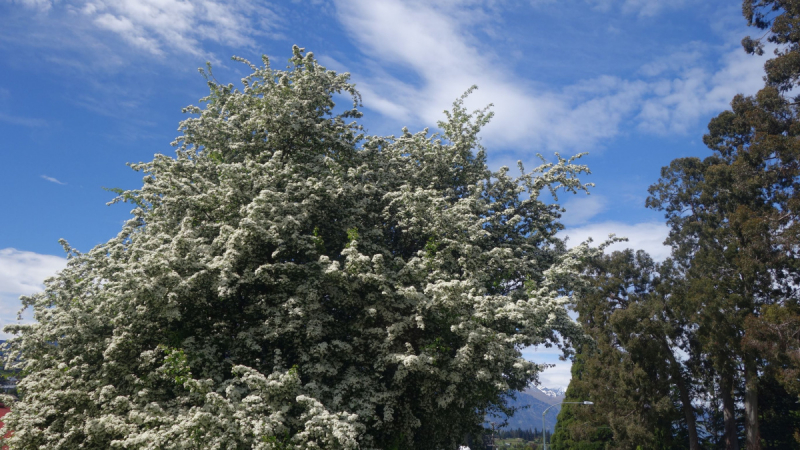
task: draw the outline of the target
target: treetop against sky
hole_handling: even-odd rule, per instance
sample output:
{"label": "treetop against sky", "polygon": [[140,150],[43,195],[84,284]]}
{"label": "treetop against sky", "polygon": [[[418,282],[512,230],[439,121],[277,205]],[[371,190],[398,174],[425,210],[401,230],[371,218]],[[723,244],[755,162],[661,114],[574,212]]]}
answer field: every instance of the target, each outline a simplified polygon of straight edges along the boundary
{"label": "treetop against sky", "polygon": [[[83,252],[115,235],[129,215],[129,207],[104,205],[114,196],[101,188],[137,188],[142,177],[124,164],[151,160],[155,152],[172,156],[177,123],[187,117],[180,110],[205,94],[205,84],[195,70],[211,61],[216,78],[225,83],[247,75],[246,67],[228,60],[234,54],[257,62],[266,53],[276,68],[284,67],[294,43],[314,52],[327,68],[349,73],[363,99],[364,126],[370,134],[400,134],[402,125],[416,131],[444,119],[442,111],[472,85],[480,87],[466,101],[470,109],[493,103],[494,118],[481,134],[491,168],[515,167],[519,159],[530,169],[538,165],[537,152],[552,160],[554,151],[566,156],[588,151],[583,161],[593,172],[581,180],[597,184],[590,193],[559,197],[567,211],[562,220],[573,245],[590,236],[601,240],[611,233],[631,238],[627,246],[646,249],[658,260],[668,255],[662,243],[668,231],[659,212],[645,209],[647,187],[658,178],[660,168],[676,157],[709,154],[701,139],[709,119],[728,107],[735,93],[754,94],[762,84],[764,57],[746,55],[739,43],[747,33],[739,2],[696,0],[666,2],[653,0],[467,1],[205,2],[201,5],[177,0],[122,1],[25,0],[0,4],[0,129],[4,159],[0,182],[4,220],[0,222],[0,323],[12,323],[19,308],[18,296],[39,290],[42,279],[65,265],[59,237]],[[530,359],[558,364],[541,375],[544,385],[567,387],[570,365],[558,361],[555,350],[526,350]]]}

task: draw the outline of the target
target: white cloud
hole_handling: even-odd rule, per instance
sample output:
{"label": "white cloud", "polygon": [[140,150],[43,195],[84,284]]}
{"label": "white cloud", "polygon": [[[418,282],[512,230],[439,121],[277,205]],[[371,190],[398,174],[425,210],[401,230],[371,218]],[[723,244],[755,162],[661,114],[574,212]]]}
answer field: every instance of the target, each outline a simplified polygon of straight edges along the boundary
{"label": "white cloud", "polygon": [[739,47],[722,54],[721,68],[714,72],[700,66],[698,60],[706,56],[701,51],[685,52],[678,52],[643,68],[643,72],[650,74],[658,74],[669,66],[682,68],[679,74],[651,81],[652,96],[644,100],[637,118],[639,127],[647,131],[663,134],[671,132],[684,133],[702,116],[728,108],[731,100],[737,93],[754,94],[763,84],[763,65],[767,57],[748,55]]}
{"label": "white cloud", "polygon": [[610,252],[627,248],[635,250],[645,250],[656,261],[662,261],[670,255],[670,248],[663,244],[668,234],[668,228],[663,222],[645,222],[631,225],[619,222],[610,221],[600,223],[590,224],[573,228],[568,228],[561,233],[569,238],[569,244],[573,246],[585,241],[591,237],[596,244],[605,241],[611,233],[619,237],[626,237],[629,241],[616,243],[608,247],[605,251]]}
{"label": "white cloud", "polygon": [[40,177],[48,181],[61,185],[66,185],[67,183],[62,182],[55,178],[49,176],[43,175]]}
{"label": "white cloud", "polygon": [[40,128],[48,126],[48,122],[42,119],[30,118],[5,113],[0,111],[0,121],[16,125],[34,128]]}
{"label": "white cloud", "polygon": [[547,348],[543,346],[537,347],[529,347],[522,350],[522,356],[528,360],[540,364],[552,364],[552,366],[539,373],[539,381],[541,386],[551,388],[559,388],[567,389],[571,377],[571,370],[572,362],[568,360],[564,361],[559,360],[559,357],[563,352],[556,347]]}
{"label": "white cloud", "polygon": [[605,197],[596,194],[590,195],[582,195],[573,197],[562,204],[566,212],[562,216],[560,222],[567,226],[579,225],[585,223],[597,215],[601,213],[606,209],[607,201]]}
{"label": "white cloud", "polygon": [[[95,28],[116,34],[130,45],[151,54],[164,56],[169,50],[196,55],[207,56],[202,43],[208,41],[236,47],[255,47],[254,37],[265,34],[278,21],[278,17],[262,2],[251,0],[222,1],[218,0],[191,1],[185,0],[75,0],[62,3],[70,14],[65,20],[75,21],[88,20]],[[22,4],[43,11],[55,11],[62,2],[41,0],[24,0]]]}
{"label": "white cloud", "polygon": [[[588,4],[597,10],[604,12],[616,11],[617,9],[625,14],[634,14],[643,17],[652,17],[666,10],[682,8],[687,2],[687,0],[672,0],[668,1],[660,0],[584,0],[582,3]],[[528,0],[532,7],[536,7],[551,6],[560,4],[555,0]],[[562,0],[559,7],[563,7],[564,1]],[[576,5],[575,8],[582,7]]]}
{"label": "white cloud", "polygon": [[24,5],[28,7],[37,9],[41,11],[47,11],[52,7],[53,1],[49,0],[12,0],[13,3],[19,3]]}
{"label": "white cloud", "polygon": [[[54,275],[66,266],[66,258],[17,250],[13,248],[0,249],[0,330],[6,325],[17,323],[17,314],[21,307],[19,297],[23,295],[29,295],[44,289],[43,281],[47,278]],[[30,322],[32,318],[29,311],[23,318],[23,322]],[[7,338],[11,335],[0,332],[0,338]]]}
{"label": "white cloud", "polygon": [[[363,52],[373,58],[355,74],[366,105],[393,119],[430,124],[442,119],[442,111],[470,86],[476,84],[481,88],[467,101],[470,108],[494,103],[495,118],[482,134],[489,145],[515,145],[525,151],[536,148],[583,150],[594,147],[616,136],[631,123],[642,130],[659,134],[687,131],[703,115],[726,108],[733,95],[739,92],[754,93],[761,83],[763,61],[746,54],[738,47],[716,59],[711,51],[690,48],[657,60],[629,78],[602,75],[562,88],[550,88],[534,84],[537,80],[511,74],[498,48],[481,43],[474,33],[475,26],[468,12],[478,11],[491,18],[484,10],[463,4],[460,15],[451,14],[451,3],[389,0],[378,2],[356,0],[337,2],[338,18]],[[661,2],[642,0],[627,0],[620,5],[623,10],[645,15],[658,13]],[[415,82],[391,74],[394,67],[413,72],[417,76]],[[710,61],[717,61],[718,69],[709,69]],[[600,1],[604,5],[612,6],[611,1]],[[537,55],[526,55],[532,61]]]}
{"label": "white cloud", "polygon": [[[662,261],[670,255],[670,248],[662,244],[668,233],[668,227],[662,222],[647,222],[630,225],[618,222],[609,221],[576,227],[568,227],[562,234],[569,237],[570,246],[578,245],[591,237],[596,245],[606,240],[610,234],[614,234],[618,237],[628,237],[628,242],[620,242],[610,246],[606,249],[606,253],[628,248],[647,251],[655,261]],[[539,380],[542,386],[553,388],[560,387],[566,389],[571,378],[571,361],[559,361],[562,351],[554,346],[549,348],[539,346],[522,349],[523,358],[537,363],[555,365],[539,373]],[[574,320],[578,319],[576,313],[571,310],[570,317]],[[578,204],[585,199],[576,199]]]}
{"label": "white cloud", "polygon": [[553,388],[561,388],[566,391],[571,379],[571,373],[572,361],[557,361],[554,366],[546,369],[539,374],[539,382],[542,387]]}
{"label": "white cloud", "polygon": [[26,251],[17,250],[13,248],[0,249],[0,293],[22,295],[32,294],[43,289],[43,281],[47,278],[54,275],[66,266],[66,259],[62,257],[47,255]]}
{"label": "white cloud", "polygon": [[687,70],[689,68],[697,66],[703,59],[709,57],[709,46],[702,42],[695,41],[689,43],[682,48],[669,54],[655,59],[641,66],[638,73],[647,77],[654,77]]}
{"label": "white cloud", "polygon": [[666,9],[676,9],[684,6],[687,0],[672,0],[668,1],[660,0],[588,0],[588,3],[593,4],[598,10],[607,11],[617,7],[625,14],[636,14],[643,17],[651,17],[656,15]]}
{"label": "white cloud", "polygon": [[[365,0],[337,3],[339,18],[365,52],[383,64],[400,66],[414,71],[420,78],[420,85],[402,81],[381,69],[373,69],[366,81],[358,80],[367,105],[396,119],[415,118],[426,123],[434,123],[442,118],[442,112],[471,85],[476,84],[481,88],[469,98],[470,107],[481,107],[489,103],[494,103],[495,118],[483,135],[490,141],[503,144],[524,142],[531,147],[546,145],[557,148],[565,145],[587,147],[599,139],[616,135],[622,116],[629,113],[636,97],[641,96],[645,85],[604,77],[576,86],[566,95],[534,92],[525,81],[509,76],[499,56],[480,47],[475,38],[466,31],[466,24],[458,21],[439,5],[393,1],[372,2]],[[405,106],[398,106],[400,100]]]}

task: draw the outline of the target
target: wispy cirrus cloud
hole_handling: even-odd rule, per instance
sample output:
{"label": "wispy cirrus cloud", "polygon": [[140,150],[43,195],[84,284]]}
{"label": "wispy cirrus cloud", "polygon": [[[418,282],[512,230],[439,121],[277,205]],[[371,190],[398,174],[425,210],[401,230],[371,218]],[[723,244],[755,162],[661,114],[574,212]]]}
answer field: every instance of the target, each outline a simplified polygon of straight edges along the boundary
{"label": "wispy cirrus cloud", "polygon": [[[628,77],[601,74],[569,85],[542,85],[530,72],[523,75],[510,72],[498,47],[481,43],[469,18],[472,9],[491,19],[496,12],[483,9],[468,2],[459,2],[460,14],[452,14],[453,2],[383,1],[337,1],[337,17],[370,60],[355,71],[367,106],[393,119],[433,124],[457,97],[474,83],[481,88],[468,101],[473,107],[494,103],[495,118],[483,134],[491,144],[553,150],[597,148],[630,128],[656,134],[685,133],[703,116],[725,108],[735,92],[754,93],[761,83],[763,59],[747,55],[739,48],[700,48],[701,58],[687,57],[684,50],[657,59],[665,68],[653,64]],[[595,1],[601,7],[619,7],[631,13],[650,16],[660,11],[659,3],[645,0],[630,0],[623,2]],[[530,60],[537,55],[525,55]]]}
{"label": "wispy cirrus cloud", "polygon": [[[670,1],[656,0],[572,0],[571,3],[580,3],[587,4],[597,10],[605,12],[612,11],[618,11],[624,14],[631,15],[637,15],[643,17],[653,17],[665,11],[682,7],[688,3],[696,0],[674,0]],[[529,0],[530,4],[535,7],[542,7],[551,6],[555,4],[564,4],[564,1],[554,0]]]}
{"label": "wispy cirrus cloud", "polygon": [[54,1],[52,0],[11,0],[11,2],[19,4],[35,9],[42,11],[46,11],[50,9],[53,5]]}
{"label": "wispy cirrus cloud", "polygon": [[0,112],[0,122],[5,122],[10,124],[15,125],[34,128],[39,127],[43,127],[47,125],[47,121],[41,119],[26,117],[19,116],[2,112]]}
{"label": "wispy cirrus cloud", "polygon": [[601,10],[606,11],[618,8],[623,14],[634,14],[645,17],[651,17],[657,15],[663,11],[671,9],[676,9],[684,6],[688,0],[673,0],[669,1],[657,0],[587,0],[588,3]]}
{"label": "wispy cirrus cloud", "polygon": [[182,53],[204,56],[209,54],[204,44],[213,43],[236,47],[255,47],[255,38],[274,32],[276,24],[280,22],[279,17],[267,3],[251,0],[234,0],[230,1],[208,0],[197,2],[182,0],[68,0],[63,2],[55,0],[24,0],[19,3],[39,12],[30,20],[47,21],[61,21],[67,19],[72,27],[108,33],[119,37],[132,47],[156,56],[163,56],[169,53]]}
{"label": "wispy cirrus cloud", "polygon": [[470,97],[469,103],[474,106],[494,103],[495,119],[485,132],[487,138],[502,144],[526,142],[531,146],[565,147],[589,144],[616,134],[622,115],[627,113],[634,98],[640,95],[643,85],[606,77],[573,88],[569,95],[534,89],[529,85],[533,82],[509,74],[499,55],[481,48],[462,23],[443,6],[425,3],[392,1],[376,2],[358,0],[337,3],[339,18],[351,35],[371,58],[390,66],[401,66],[416,73],[419,83],[409,82],[381,71],[370,74],[358,73],[367,80],[360,83],[368,106],[397,119],[417,118],[420,122],[433,123],[442,118],[442,111],[474,83],[481,88]]}
{"label": "wispy cirrus cloud", "polygon": [[718,111],[726,109],[734,96],[739,93],[754,94],[763,84],[763,65],[767,56],[759,57],[748,55],[739,48],[725,52],[719,57],[720,69],[712,70],[700,63],[707,58],[712,58],[713,48],[705,47],[695,44],[690,51],[679,51],[657,60],[642,68],[642,73],[650,76],[647,80],[652,94],[642,100],[636,120],[640,129],[658,134],[677,133],[684,133],[703,116]]}
{"label": "wispy cirrus cloud", "polygon": [[14,114],[10,112],[11,108],[11,101],[12,95],[10,90],[2,87],[0,87],[0,122],[3,122],[14,125],[34,128],[37,127],[43,127],[47,125],[47,121],[41,119],[22,116],[18,114]]}
{"label": "wispy cirrus cloud", "polygon": [[567,226],[574,226],[583,224],[587,222],[591,219],[605,211],[608,204],[606,197],[596,194],[585,196],[579,196],[571,198],[564,202],[563,206],[566,211],[562,215],[560,222]]}
{"label": "wispy cirrus cloud", "polygon": [[67,183],[61,181],[53,177],[52,177],[45,175],[41,175],[41,179],[42,178],[50,182],[61,185],[66,185]]}

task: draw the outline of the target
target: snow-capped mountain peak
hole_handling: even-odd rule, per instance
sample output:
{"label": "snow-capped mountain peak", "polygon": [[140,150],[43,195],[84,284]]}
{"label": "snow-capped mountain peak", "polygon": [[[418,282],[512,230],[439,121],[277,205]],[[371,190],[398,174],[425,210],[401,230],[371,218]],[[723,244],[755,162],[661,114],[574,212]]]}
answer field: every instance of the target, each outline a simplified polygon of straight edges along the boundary
{"label": "snow-capped mountain peak", "polygon": [[538,389],[545,394],[550,397],[554,397],[555,398],[560,397],[564,397],[565,395],[565,390],[562,388],[555,388],[539,387]]}
{"label": "snow-capped mountain peak", "polygon": [[532,396],[538,400],[550,405],[557,404],[564,400],[565,389],[561,388],[549,388],[541,386],[537,386],[531,385],[523,392]]}

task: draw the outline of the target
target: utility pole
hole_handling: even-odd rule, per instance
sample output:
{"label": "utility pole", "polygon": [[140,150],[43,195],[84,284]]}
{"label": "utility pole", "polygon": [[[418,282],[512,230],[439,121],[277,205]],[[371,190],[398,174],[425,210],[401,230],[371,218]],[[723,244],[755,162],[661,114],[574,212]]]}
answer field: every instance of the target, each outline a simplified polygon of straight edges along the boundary
{"label": "utility pole", "polygon": [[593,402],[589,401],[584,401],[580,402],[563,402],[551,405],[543,411],[542,416],[543,429],[542,430],[543,446],[543,450],[547,450],[546,432],[545,419],[545,415],[548,410],[553,407],[564,404],[574,404],[593,405]]}

